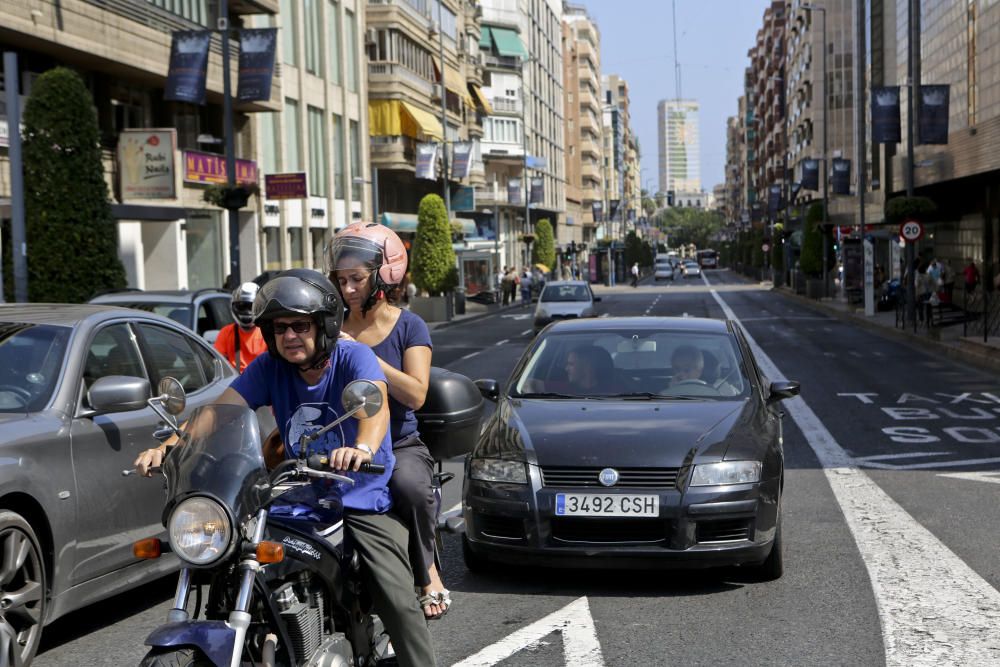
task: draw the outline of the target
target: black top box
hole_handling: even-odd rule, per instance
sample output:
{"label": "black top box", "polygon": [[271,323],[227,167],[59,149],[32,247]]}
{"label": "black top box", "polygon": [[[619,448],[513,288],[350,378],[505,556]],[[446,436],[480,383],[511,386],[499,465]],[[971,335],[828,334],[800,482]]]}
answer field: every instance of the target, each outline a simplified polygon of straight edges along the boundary
{"label": "black top box", "polygon": [[478,438],[480,421],[484,400],[474,382],[466,376],[439,367],[432,367],[427,395],[424,404],[416,413],[420,435],[435,460],[444,460],[472,452]]}

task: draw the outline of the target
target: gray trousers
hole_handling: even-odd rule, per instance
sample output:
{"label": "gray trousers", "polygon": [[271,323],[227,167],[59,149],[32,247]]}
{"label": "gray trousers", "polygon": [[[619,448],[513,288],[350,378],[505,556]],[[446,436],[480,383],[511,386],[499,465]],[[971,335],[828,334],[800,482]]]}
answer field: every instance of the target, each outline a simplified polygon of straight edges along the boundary
{"label": "gray trousers", "polygon": [[359,558],[365,583],[372,596],[375,610],[383,622],[390,637],[400,665],[416,667],[432,666],[436,664],[431,638],[424,615],[413,589],[413,581],[406,549],[408,538],[407,529],[397,517],[387,514],[347,512],[344,517]]}
{"label": "gray trousers", "polygon": [[423,587],[430,585],[428,571],[434,561],[437,502],[431,486],[435,463],[426,445],[418,438],[400,439],[400,446],[392,445],[396,463],[388,485],[393,499],[393,513],[402,519],[409,529],[408,551],[415,585]]}

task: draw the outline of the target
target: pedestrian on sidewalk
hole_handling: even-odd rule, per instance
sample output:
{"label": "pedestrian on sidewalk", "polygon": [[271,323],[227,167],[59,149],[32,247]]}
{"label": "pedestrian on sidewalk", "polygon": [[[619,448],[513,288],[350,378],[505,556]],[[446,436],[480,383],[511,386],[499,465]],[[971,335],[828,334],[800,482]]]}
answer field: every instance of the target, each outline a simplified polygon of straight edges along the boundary
{"label": "pedestrian on sidewalk", "polygon": [[506,274],[505,269],[498,267],[494,280],[495,280],[494,290],[496,297],[496,301],[498,304],[501,302],[503,285],[503,280]]}
{"label": "pedestrian on sidewalk", "polygon": [[636,261],[631,268],[631,287],[636,288],[638,284],[640,272],[639,271],[639,265]]}
{"label": "pedestrian on sidewalk", "polygon": [[944,259],[941,264],[941,267],[942,301],[946,303],[952,303],[955,280],[955,273],[947,259]]}
{"label": "pedestrian on sidewalk", "polygon": [[975,290],[980,281],[980,273],[972,257],[966,259],[967,265],[963,271],[966,294],[972,294]]}
{"label": "pedestrian on sidewalk", "polygon": [[532,273],[528,267],[524,267],[523,273],[520,278],[521,306],[528,306],[531,302]]}

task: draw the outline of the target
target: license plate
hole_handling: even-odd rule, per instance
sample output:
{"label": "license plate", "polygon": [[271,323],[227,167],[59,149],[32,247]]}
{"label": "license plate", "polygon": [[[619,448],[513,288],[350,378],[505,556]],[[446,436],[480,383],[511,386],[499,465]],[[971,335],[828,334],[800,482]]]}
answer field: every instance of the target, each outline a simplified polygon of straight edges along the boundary
{"label": "license plate", "polygon": [[609,495],[587,494],[561,494],[556,494],[556,504],[555,515],[560,516],[600,516],[623,517],[659,517],[659,497],[655,495]]}

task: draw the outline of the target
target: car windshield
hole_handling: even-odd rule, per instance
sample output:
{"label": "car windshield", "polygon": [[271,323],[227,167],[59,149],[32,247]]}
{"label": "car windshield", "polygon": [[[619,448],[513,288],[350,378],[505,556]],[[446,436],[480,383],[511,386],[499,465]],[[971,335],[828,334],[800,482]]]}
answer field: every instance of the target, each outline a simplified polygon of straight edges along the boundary
{"label": "car windshield", "polygon": [[67,327],[7,322],[0,322],[0,412],[36,412],[42,410],[49,402],[61,370],[71,330]]}
{"label": "car windshield", "polygon": [[584,285],[549,285],[544,290],[541,296],[540,300],[546,302],[565,302],[588,301],[590,300],[589,290]]}
{"label": "car windshield", "polygon": [[141,310],[147,312],[151,312],[168,318],[187,327],[191,325],[191,307],[183,304],[174,303],[152,302],[122,302],[113,304],[123,307]]}
{"label": "car windshield", "polygon": [[734,400],[749,396],[750,386],[745,363],[732,334],[683,330],[636,331],[632,330],[602,331],[551,333],[541,340],[512,384],[512,396],[527,398],[580,399],[624,398],[638,400],[673,400],[677,399]]}

